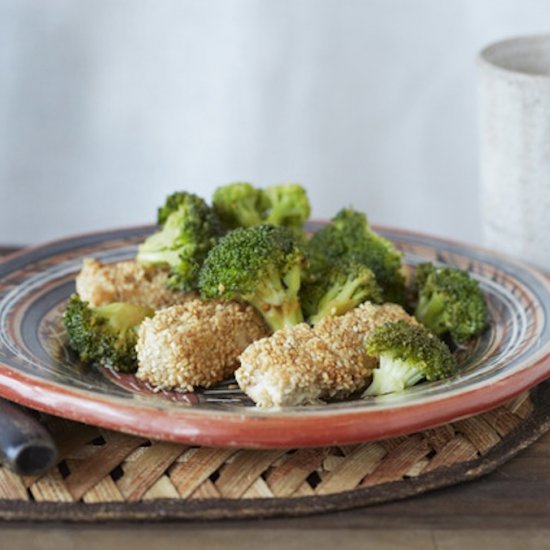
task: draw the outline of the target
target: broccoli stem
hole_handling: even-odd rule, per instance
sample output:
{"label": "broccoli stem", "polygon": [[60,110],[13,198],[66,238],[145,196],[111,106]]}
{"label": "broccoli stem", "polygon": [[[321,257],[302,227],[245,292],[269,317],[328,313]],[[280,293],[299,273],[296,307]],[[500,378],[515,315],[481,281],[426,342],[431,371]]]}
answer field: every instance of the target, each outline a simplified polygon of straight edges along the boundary
{"label": "broccoli stem", "polygon": [[300,266],[295,266],[286,275],[282,281],[279,273],[275,270],[271,270],[266,274],[265,279],[257,288],[254,295],[246,298],[257,308],[264,317],[266,321],[274,331],[303,322],[303,315],[298,296],[298,292],[300,285],[300,276],[301,270]]}
{"label": "broccoli stem", "polygon": [[342,286],[331,288],[324,296],[319,304],[319,308],[316,314],[310,317],[310,323],[315,324],[326,316],[339,316],[353,308],[359,300],[357,300],[355,295],[361,284],[361,280],[357,279]]}
{"label": "broccoli stem", "polygon": [[394,358],[390,353],[384,353],[380,355],[380,363],[378,368],[373,371],[373,380],[364,395],[371,396],[379,395],[401,391],[409,387],[414,385],[424,378],[424,373],[416,367],[412,366],[408,362]]}
{"label": "broccoli stem", "polygon": [[138,252],[137,259],[141,264],[152,266],[159,265],[167,265],[171,266],[176,265],[180,258],[180,252],[173,250],[166,250],[158,251],[142,249]]}
{"label": "broccoli stem", "polygon": [[115,302],[94,308],[93,311],[100,317],[106,320],[109,326],[120,335],[125,336],[130,330],[134,330],[143,320],[146,316],[150,316],[155,312],[151,309],[131,303]]}
{"label": "broccoli stem", "polygon": [[263,306],[260,310],[265,319],[271,328],[275,331],[287,327],[291,327],[304,321],[300,304],[297,298],[294,299],[286,301],[278,305]]}
{"label": "broccoli stem", "polygon": [[434,293],[430,298],[420,298],[415,313],[415,317],[424,325],[436,333],[440,332],[438,329],[441,320],[441,316],[445,308],[445,303],[438,294]]}

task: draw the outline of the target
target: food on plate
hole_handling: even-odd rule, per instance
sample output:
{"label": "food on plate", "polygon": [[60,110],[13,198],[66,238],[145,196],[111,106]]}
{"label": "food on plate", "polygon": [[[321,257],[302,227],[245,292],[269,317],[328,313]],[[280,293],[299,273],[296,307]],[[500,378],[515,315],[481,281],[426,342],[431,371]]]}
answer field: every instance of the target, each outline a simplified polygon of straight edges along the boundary
{"label": "food on plate", "polygon": [[311,211],[306,191],[298,184],[283,184],[260,189],[248,183],[232,183],[215,190],[212,207],[195,194],[181,191],[169,195],[157,212],[158,229],[138,246],[136,259],[105,265],[96,259],[86,258],[76,280],[77,295],[70,298],[63,318],[69,343],[83,361],[103,365],[125,372],[136,372],[137,378],[156,388],[190,391],[215,384],[234,374],[241,389],[260,407],[300,405],[347,397],[366,389],[365,396],[400,391],[422,380],[434,380],[453,375],[457,368],[453,356],[439,336],[451,337],[458,345],[481,333],[487,322],[487,304],[477,282],[465,271],[423,263],[416,268],[415,286],[410,286],[400,250],[370,227],[366,215],[351,208],[342,208],[328,224],[309,237],[303,226]]}
{"label": "food on plate", "polygon": [[247,227],[264,224],[281,225],[300,230],[309,217],[310,213],[310,205],[305,189],[297,184],[283,184],[271,186],[264,189],[256,188],[251,183],[238,182],[216,188],[212,200],[214,209],[228,228]]}
{"label": "food on plate", "polygon": [[360,363],[365,359],[366,353],[364,347],[365,338],[373,329],[386,323],[398,320],[403,320],[414,324],[418,322],[404,310],[400,305],[388,303],[380,305],[365,303],[341,317],[332,317],[328,316],[322,319],[315,327],[316,334],[327,341],[331,341],[331,345],[336,353],[351,363]]}
{"label": "food on plate", "polygon": [[297,184],[283,184],[268,187],[263,191],[268,200],[269,206],[267,216],[264,223],[277,225],[281,225],[293,228],[300,229],[310,216],[310,204],[306,192],[303,187]]}
{"label": "food on plate", "polygon": [[376,280],[374,272],[363,264],[349,260],[345,260],[339,263],[331,264],[322,272],[311,278],[304,283],[300,291],[300,298],[305,316],[311,324],[315,324],[326,316],[337,316],[345,313],[366,301],[377,303],[382,303],[382,291]]}
{"label": "food on plate", "polygon": [[374,272],[377,282],[382,288],[384,301],[405,304],[405,278],[402,271],[401,259],[402,255],[393,245],[390,241],[380,236],[371,229],[365,215],[350,208],[340,211],[329,223],[314,234],[307,245],[307,251],[310,264],[310,271],[314,273],[322,273],[329,265],[346,260],[350,260],[363,264]]}
{"label": "food on plate", "polygon": [[365,392],[365,396],[379,395],[401,391],[416,384],[423,379],[431,381],[448,377],[455,373],[457,368],[456,362],[449,349],[443,341],[421,325],[407,323],[402,320],[382,325],[366,337],[366,350],[369,356],[376,357],[379,361],[378,367],[374,369],[372,382]]}
{"label": "food on plate", "polygon": [[169,275],[166,281],[167,288],[184,291],[191,291],[197,288],[199,270],[209,250],[213,247],[224,232],[224,228],[214,211],[201,199],[195,195],[183,192],[178,192],[168,197],[164,206],[158,210],[158,220],[161,225],[161,229],[147,238],[139,247],[136,260],[140,263],[149,266],[166,266],[169,270]]}
{"label": "food on plate", "polygon": [[269,206],[266,196],[262,189],[256,188],[252,184],[244,182],[238,182],[219,187],[215,190],[212,200],[213,206],[216,212],[225,225],[230,229],[234,229],[238,227],[249,227],[264,223],[265,214]]}
{"label": "food on plate", "polygon": [[186,191],[176,191],[166,197],[165,201],[157,210],[157,223],[160,227],[164,226],[169,216],[181,208],[184,207],[191,213],[205,220],[210,224],[217,224],[220,220],[216,220],[213,215],[212,208],[206,202],[206,201],[197,195]]}
{"label": "food on plate", "polygon": [[258,340],[246,348],[240,357],[241,366],[234,374],[240,387],[259,407],[290,406],[316,403],[326,398],[343,398],[361,390],[366,386],[376,365],[376,359],[367,353],[364,343],[366,336],[377,327],[398,320],[415,324],[415,320],[396,304],[379,305],[365,303],[339,317],[326,317],[313,328],[304,323],[277,331],[271,337]]}
{"label": "food on plate", "polygon": [[159,310],[151,317],[144,320],[138,329],[137,356],[139,366],[136,375],[141,380],[149,383],[159,389],[178,387],[192,392],[196,386],[208,387],[230,376],[238,366],[238,357],[250,343],[270,334],[262,318],[252,306],[232,301],[219,300],[203,301],[196,299],[182,304]]}
{"label": "food on plate", "polygon": [[466,272],[452,267],[436,267],[429,263],[417,265],[415,277],[418,290],[418,301],[415,312],[416,318],[424,325],[437,335],[443,335],[449,333],[456,342],[460,343],[480,334],[486,326],[488,314],[486,301],[477,281]]}
{"label": "food on plate", "polygon": [[81,270],[76,278],[76,291],[83,301],[87,301],[92,308],[115,302],[127,302],[155,309],[183,302],[196,295],[190,293],[185,293],[167,288],[168,270],[161,267],[145,266],[133,260],[123,261],[110,264],[105,264],[93,258],[84,258]]}
{"label": "food on plate", "polygon": [[140,323],[148,316],[153,314],[153,309],[135,304],[115,302],[97,307],[92,307],[77,294],[73,294],[69,300],[63,319],[70,346],[79,353],[80,358],[84,361],[109,366],[122,372],[133,372],[137,369],[136,352],[137,334],[136,330]]}
{"label": "food on plate", "polygon": [[200,294],[204,299],[223,298],[230,300],[241,300],[251,304],[260,312],[273,331],[303,322],[303,315],[298,295],[305,258],[303,250],[289,228],[270,225],[259,225],[248,228],[238,228],[225,235],[209,253],[201,269],[199,279]]}

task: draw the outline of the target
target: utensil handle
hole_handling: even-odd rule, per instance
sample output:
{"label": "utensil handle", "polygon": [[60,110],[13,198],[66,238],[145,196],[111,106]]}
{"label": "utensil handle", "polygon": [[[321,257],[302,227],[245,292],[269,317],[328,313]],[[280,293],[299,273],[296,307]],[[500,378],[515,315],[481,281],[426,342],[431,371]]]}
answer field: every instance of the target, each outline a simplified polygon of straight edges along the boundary
{"label": "utensil handle", "polygon": [[20,407],[0,398],[0,458],[18,475],[35,475],[45,472],[56,463],[58,454],[55,443],[46,429],[34,418]]}

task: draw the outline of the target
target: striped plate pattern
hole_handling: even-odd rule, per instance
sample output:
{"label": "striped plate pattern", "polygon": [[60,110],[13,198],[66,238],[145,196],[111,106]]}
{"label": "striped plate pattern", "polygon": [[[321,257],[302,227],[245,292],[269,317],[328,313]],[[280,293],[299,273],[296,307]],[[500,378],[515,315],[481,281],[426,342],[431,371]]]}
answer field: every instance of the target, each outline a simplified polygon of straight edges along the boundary
{"label": "striped plate pattern", "polygon": [[66,345],[60,316],[68,297],[74,290],[74,277],[80,268],[83,257],[92,256],[107,263],[134,257],[137,244],[152,231],[152,227],[146,226],[77,236],[28,249],[7,258],[0,265],[0,395],[49,413],[109,428],[152,438],[206,445],[261,448],[333,445],[380,439],[424,429],[489,409],[515,396],[550,376],[550,329],[549,325],[550,283],[546,275],[523,263],[483,249],[401,230],[379,229],[404,252],[405,263],[410,266],[425,261],[467,269],[479,282],[489,304],[490,324],[482,336],[466,348],[456,351],[462,369],[453,379],[419,385],[398,394],[366,399],[357,398],[338,403],[278,410],[259,410],[240,392],[233,379],[209,389],[190,393],[164,391],[156,393],[130,375],[120,375],[108,369],[82,365]]}

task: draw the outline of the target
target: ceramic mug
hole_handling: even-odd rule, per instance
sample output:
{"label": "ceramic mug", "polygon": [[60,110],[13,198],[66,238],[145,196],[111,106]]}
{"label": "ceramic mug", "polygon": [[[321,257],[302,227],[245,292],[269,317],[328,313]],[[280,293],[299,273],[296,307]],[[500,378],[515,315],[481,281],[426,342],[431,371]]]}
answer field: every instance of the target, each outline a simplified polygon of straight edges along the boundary
{"label": "ceramic mug", "polygon": [[550,34],[514,38],[495,43],[482,50],[479,57],[479,115],[481,178],[481,207],[484,242],[488,246],[531,262],[543,268],[550,269]]}

